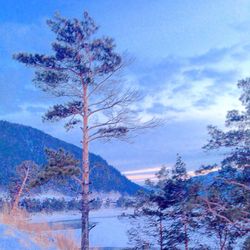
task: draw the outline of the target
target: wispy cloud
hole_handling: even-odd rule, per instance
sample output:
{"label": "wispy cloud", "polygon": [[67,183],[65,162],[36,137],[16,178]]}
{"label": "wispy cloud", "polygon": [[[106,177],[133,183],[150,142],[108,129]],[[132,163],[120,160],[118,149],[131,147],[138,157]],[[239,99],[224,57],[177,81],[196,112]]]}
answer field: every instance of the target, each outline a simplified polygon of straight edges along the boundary
{"label": "wispy cloud", "polygon": [[160,170],[162,168],[160,167],[154,167],[150,168],[145,168],[137,170],[123,171],[122,173],[126,175],[140,174],[149,173],[154,173]]}
{"label": "wispy cloud", "polygon": [[[150,74],[157,74],[159,87],[155,90],[151,91],[151,87],[148,88],[148,94],[144,100],[140,105],[140,110],[143,110],[144,117],[157,116],[161,118],[174,121],[185,120],[214,120],[220,123],[224,118],[227,111],[231,109],[240,108],[240,103],[238,100],[239,93],[236,85],[237,81],[250,75],[250,52],[248,44],[237,44],[229,48],[215,49],[209,51],[205,54],[190,58],[179,58],[180,64],[179,69],[172,75],[164,74],[164,66],[149,74],[149,79],[154,78]],[[159,74],[160,69],[163,73]],[[144,88],[147,89],[147,84]]]}
{"label": "wispy cloud", "polygon": [[[138,170],[134,170],[122,172],[127,178],[131,180],[140,184],[144,183],[147,179],[151,180],[152,181],[157,181],[156,173],[162,168],[160,167],[157,167],[153,168],[146,168]],[[202,172],[198,173],[197,173],[193,170],[188,171],[187,173],[189,177],[191,177],[201,175],[205,175],[212,172],[218,171],[220,168],[221,167],[217,167],[210,170],[203,170]],[[168,167],[168,169],[171,169],[171,167]]]}

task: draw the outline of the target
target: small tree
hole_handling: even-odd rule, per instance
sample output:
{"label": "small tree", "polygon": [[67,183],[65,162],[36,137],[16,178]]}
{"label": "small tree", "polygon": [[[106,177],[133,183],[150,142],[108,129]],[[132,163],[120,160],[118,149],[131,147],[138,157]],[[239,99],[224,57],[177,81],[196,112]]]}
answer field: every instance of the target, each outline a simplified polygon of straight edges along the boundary
{"label": "small tree", "polygon": [[56,150],[50,149],[46,148],[48,149],[45,149],[46,159],[47,157],[47,163],[41,168],[36,177],[31,183],[32,187],[40,186],[44,185],[49,182],[52,181],[60,182],[65,181],[65,179],[69,177],[74,179],[80,182],[80,179],[78,179],[80,172],[79,164],[80,164],[79,160],[75,159],[73,155],[68,152],[67,152],[62,149]]}
{"label": "small tree", "polygon": [[66,178],[69,177],[76,179],[79,181],[78,176],[80,172],[79,161],[74,158],[74,156],[67,152],[62,149],[56,151],[51,149],[45,149],[45,153],[47,158],[47,163],[42,167],[40,167],[32,161],[25,161],[18,165],[16,169],[15,177],[13,177],[9,187],[10,195],[12,202],[12,211],[17,210],[20,199],[23,195],[28,196],[31,190],[35,188],[40,187],[51,181],[65,181]]}
{"label": "small tree", "polygon": [[196,198],[197,192],[197,187],[192,181],[187,174],[186,165],[182,160],[181,156],[177,155],[176,163],[172,169],[171,173],[171,177],[166,182],[164,186],[164,202],[162,202],[162,209],[164,209],[169,219],[168,235],[167,236],[166,245],[176,249],[181,245],[187,250],[190,248],[190,232],[200,227],[197,221],[198,216],[199,218],[199,214],[196,210],[196,207],[194,202]]}
{"label": "small tree", "polygon": [[115,52],[115,45],[113,39],[107,37],[97,38],[96,33],[98,29],[93,19],[85,11],[82,20],[74,19],[67,19],[57,15],[52,19],[47,21],[48,26],[55,34],[56,40],[52,45],[53,55],[18,53],[13,58],[26,65],[36,68],[34,81],[35,85],[42,90],[62,99],[48,111],[43,120],[58,121],[62,119],[66,120],[65,127],[68,130],[80,124],[82,135],[81,141],[82,145],[82,176],[81,180],[82,198],[82,221],[81,250],[89,249],[89,151],[89,144],[93,141],[99,139],[103,139],[108,141],[113,138],[124,138],[129,132],[139,128],[152,127],[152,122],[140,125],[135,113],[130,108],[130,104],[137,100],[138,96],[137,92],[129,89],[125,89],[113,78],[115,73],[122,68],[124,64],[120,55]]}
{"label": "small tree", "polygon": [[16,175],[12,180],[10,184],[10,189],[9,187],[10,194],[12,201],[12,211],[16,211],[18,207],[21,197],[25,194],[26,196],[32,187],[31,184],[34,180],[36,177],[38,170],[38,166],[32,161],[23,161],[21,164],[16,167]]}

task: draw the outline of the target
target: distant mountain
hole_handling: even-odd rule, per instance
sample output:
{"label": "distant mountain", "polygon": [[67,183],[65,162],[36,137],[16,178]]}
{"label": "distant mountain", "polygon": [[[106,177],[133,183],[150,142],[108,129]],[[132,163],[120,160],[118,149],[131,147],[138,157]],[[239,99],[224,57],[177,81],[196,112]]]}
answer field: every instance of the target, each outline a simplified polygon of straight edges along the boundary
{"label": "distant mountain", "polygon": [[192,177],[192,181],[195,183],[199,183],[203,186],[206,187],[212,184],[216,177],[218,177],[218,171],[213,171],[215,172],[210,172],[203,175],[199,175]]}
{"label": "distant mountain", "polygon": [[[0,121],[0,187],[7,187],[11,177],[15,175],[15,166],[26,160],[32,160],[38,164],[41,165],[45,163],[45,156],[44,151],[45,147],[55,149],[62,148],[72,153],[76,158],[81,159],[81,149],[78,147],[53,137],[37,129],[27,126],[12,123],[5,121]],[[93,191],[104,192],[116,191],[122,193],[133,194],[142,188],[129,180],[116,169],[108,164],[103,158],[97,155],[90,153],[90,168],[92,168],[90,176],[91,184],[91,188]],[[101,167],[93,168],[95,164]]]}

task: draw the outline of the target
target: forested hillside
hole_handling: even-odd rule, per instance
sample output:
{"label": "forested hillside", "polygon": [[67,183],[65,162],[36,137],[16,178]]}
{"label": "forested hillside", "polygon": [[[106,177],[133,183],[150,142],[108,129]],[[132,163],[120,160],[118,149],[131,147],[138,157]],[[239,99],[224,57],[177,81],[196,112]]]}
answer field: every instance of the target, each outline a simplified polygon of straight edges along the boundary
{"label": "forested hillside", "polygon": [[[6,187],[8,184],[10,179],[15,173],[15,166],[26,160],[31,160],[40,165],[44,164],[46,160],[44,150],[46,148],[58,149],[62,148],[71,153],[79,160],[81,157],[81,149],[76,146],[57,139],[41,131],[30,127],[12,123],[5,121],[0,121],[0,183],[2,187]],[[134,194],[140,187],[123,176],[118,170],[111,166],[101,157],[90,152],[90,162],[92,170],[91,174],[92,190],[105,192],[116,191],[123,193]],[[94,169],[93,166],[97,166]]]}

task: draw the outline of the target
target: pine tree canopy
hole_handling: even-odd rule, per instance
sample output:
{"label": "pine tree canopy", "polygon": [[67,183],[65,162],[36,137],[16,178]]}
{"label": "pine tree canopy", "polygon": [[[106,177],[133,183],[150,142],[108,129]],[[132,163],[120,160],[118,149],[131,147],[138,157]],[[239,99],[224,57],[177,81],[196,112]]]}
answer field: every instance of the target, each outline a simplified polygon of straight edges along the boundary
{"label": "pine tree canopy", "polygon": [[115,52],[115,45],[113,39],[107,37],[97,38],[96,35],[98,28],[87,12],[84,12],[83,19],[80,21],[76,19],[67,19],[62,17],[58,14],[52,19],[47,21],[48,26],[55,35],[55,42],[52,43],[52,49],[53,53],[50,55],[41,54],[19,53],[14,55],[14,59],[24,64],[35,68],[34,84],[39,88],[57,97],[63,97],[71,100],[63,104],[61,103],[50,108],[43,118],[44,120],[57,121],[61,119],[72,117],[72,119],[65,125],[67,129],[70,129],[80,122],[80,119],[76,116],[81,114],[84,106],[83,99],[83,91],[84,85],[88,85],[90,91],[89,95],[101,86],[102,82],[110,78],[114,72],[122,66],[122,59],[120,55]]}
{"label": "pine tree canopy", "polygon": [[228,112],[225,124],[228,129],[227,131],[223,131],[214,126],[209,126],[208,129],[210,137],[209,143],[203,147],[208,150],[215,149],[223,148],[231,150],[223,161],[221,165],[226,165],[231,164],[234,166],[242,168],[250,167],[250,78],[247,79],[238,82],[238,88],[242,89],[242,94],[240,100],[244,108],[244,111],[233,110]]}

